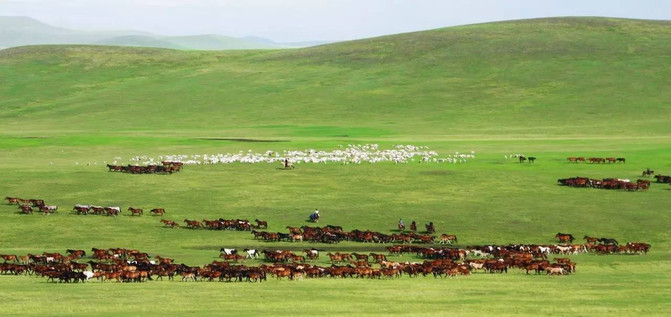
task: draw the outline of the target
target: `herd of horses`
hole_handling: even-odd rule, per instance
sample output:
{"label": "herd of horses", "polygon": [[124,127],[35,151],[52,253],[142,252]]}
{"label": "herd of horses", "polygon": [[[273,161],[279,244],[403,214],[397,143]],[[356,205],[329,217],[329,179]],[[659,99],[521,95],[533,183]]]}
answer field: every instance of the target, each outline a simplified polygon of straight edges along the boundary
{"label": "herd of horses", "polygon": [[560,185],[572,187],[590,188],[607,189],[616,189],[630,191],[640,191],[638,190],[646,191],[650,186],[650,181],[641,179],[638,179],[635,183],[625,179],[608,178],[600,179],[594,179],[586,177],[572,177],[574,178],[558,179],[557,181]]}
{"label": "herd of horses", "polygon": [[[32,209],[35,207],[46,215],[54,213],[58,211],[58,206],[52,205],[48,205],[41,199],[23,199],[16,197],[5,197],[9,205],[16,204],[19,208],[21,213],[27,214],[31,214],[36,210]],[[107,206],[76,204],[71,211],[79,215],[98,215],[117,216],[121,214],[122,210],[120,206]],[[131,216],[139,216],[143,215],[143,209],[130,207],[127,210],[129,211]],[[165,215],[165,209],[161,208],[155,208],[150,210],[150,214],[155,215]]]}
{"label": "herd of horses", "polygon": [[[469,246],[462,248],[445,247],[437,248],[406,244],[386,246],[387,253],[328,253],[330,267],[307,263],[319,260],[321,250],[314,248],[303,250],[304,254],[297,254],[288,250],[266,250],[244,249],[242,253],[235,249],[221,248],[219,257],[224,261],[216,260],[202,267],[175,263],[172,258],[157,256],[150,257],[148,253],[125,248],[91,249],[90,260],[82,263],[86,250],[68,249],[65,254],[55,253],[29,254],[20,256],[8,254],[1,254],[0,274],[31,275],[46,277],[48,282],[78,283],[96,279],[101,282],[112,280],[119,282],[142,282],[167,277],[170,281],[177,277],[184,281],[241,281],[258,282],[267,280],[267,274],[278,279],[295,279],[329,277],[334,278],[396,278],[406,275],[410,277],[424,276],[443,277],[455,277],[459,275],[470,275],[479,271],[491,273],[507,273],[511,269],[518,269],[528,274],[564,275],[576,272],[576,263],[565,257],[554,257],[553,262],[548,259],[549,255],[572,255],[590,252],[598,254],[647,254],[651,246],[646,243],[631,242],[621,246],[615,239],[584,236],[585,244],[571,244],[576,239],[572,234],[558,233],[554,236],[561,244],[550,245],[534,244],[489,245]],[[339,226],[328,226],[323,228],[306,226],[301,228],[288,227],[289,235],[311,236],[325,233],[346,234]],[[421,262],[393,261],[390,257],[414,253]],[[361,234],[368,235],[374,232],[353,230],[344,236],[361,240]],[[247,259],[262,260],[262,264],[256,266],[239,264]],[[444,235],[440,238],[449,243],[453,238]],[[257,227],[264,223],[257,220]],[[236,219],[231,222],[243,222]]]}
{"label": "herd of horses", "polygon": [[52,205],[47,205],[44,200],[40,199],[24,199],[16,197],[8,197],[8,196],[4,198],[7,200],[10,205],[14,204],[17,205],[21,213],[26,214],[31,214],[35,211],[34,208],[36,208],[44,214],[46,215],[54,213],[58,211],[58,206]]}
{"label": "herd of horses", "polygon": [[[226,219],[221,218],[213,220],[207,220],[205,219],[201,221],[195,220],[183,219],[187,229],[199,229],[203,228],[213,230],[226,230],[249,231],[253,228],[267,228],[268,224],[266,221],[255,219],[256,225],[252,224],[249,220],[241,219]],[[162,219],[161,221],[165,226],[175,228],[180,226],[174,221]]]}
{"label": "herd of horses", "polygon": [[569,157],[568,156],[567,161],[571,163],[577,163],[581,162],[585,163],[588,162],[593,164],[608,163],[626,163],[626,158],[620,157],[608,157],[604,158],[598,157],[590,157],[586,159],[585,157]]}
{"label": "herd of horses", "polygon": [[367,230],[363,231],[357,229],[350,231],[345,231],[339,226],[328,225],[324,227],[313,227],[307,226],[297,227],[287,226],[288,233],[259,231],[255,230],[251,231],[255,239],[271,242],[287,241],[288,242],[306,241],[314,243],[327,243],[331,244],[345,241],[349,241],[367,243],[434,243],[437,239],[439,244],[450,244],[457,241],[457,237],[453,235],[444,234],[439,237],[426,234],[417,234],[413,232],[405,232],[389,234]]}
{"label": "herd of horses", "polygon": [[133,165],[113,165],[107,164],[107,168],[111,171],[128,173],[135,174],[171,174],[180,171],[183,165],[183,162],[168,161],[164,161],[160,163],[163,165],[149,165],[145,166]]}
{"label": "herd of horses", "polygon": [[[624,245],[620,245],[616,239],[610,238],[603,238],[591,237],[586,235],[582,238],[587,242],[585,244],[577,245],[566,244],[557,246],[558,250],[563,253],[568,252],[573,252],[576,248],[585,252],[593,252],[599,254],[611,254],[615,253],[626,254],[638,254],[640,253],[647,254],[650,248],[650,244],[638,242],[630,242]],[[572,234],[564,233],[556,233],[555,238],[562,243],[572,243],[576,240]]]}
{"label": "herd of horses", "polygon": [[[94,205],[90,205],[76,204],[72,210],[78,215],[99,215],[116,216],[120,215],[122,211],[121,207],[116,206],[112,207],[106,207]],[[139,216],[143,215],[143,209],[130,207],[127,210],[129,211],[131,216]],[[161,215],[165,214],[165,209],[161,208],[155,208],[150,210],[150,214],[155,215]]]}

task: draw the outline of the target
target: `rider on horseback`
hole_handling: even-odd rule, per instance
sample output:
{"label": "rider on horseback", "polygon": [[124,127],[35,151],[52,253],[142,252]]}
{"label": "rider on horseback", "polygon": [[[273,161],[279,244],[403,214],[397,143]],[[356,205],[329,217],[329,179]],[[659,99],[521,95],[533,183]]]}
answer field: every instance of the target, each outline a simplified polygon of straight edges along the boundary
{"label": "rider on horseback", "polygon": [[310,215],[309,218],[312,222],[317,222],[319,218],[319,212],[316,208],[315,211],[315,212]]}

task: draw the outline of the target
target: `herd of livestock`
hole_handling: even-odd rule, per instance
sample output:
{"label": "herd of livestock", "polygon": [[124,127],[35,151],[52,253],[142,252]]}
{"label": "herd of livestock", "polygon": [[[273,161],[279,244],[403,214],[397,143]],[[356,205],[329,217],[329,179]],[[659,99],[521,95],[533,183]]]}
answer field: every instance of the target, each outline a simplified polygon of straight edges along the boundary
{"label": "herd of livestock", "polygon": [[[468,246],[464,248],[420,246],[416,244],[451,244],[458,241],[455,235],[443,234],[439,237],[431,235],[436,229],[427,225],[427,235],[404,231],[388,234],[366,230],[344,231],[341,226],[309,227],[287,227],[288,233],[259,231],[268,228],[267,222],[255,218],[255,224],[243,219],[221,219],[199,221],[184,219],[185,227],[189,229],[233,230],[250,231],[254,238],[268,242],[281,241],[321,243],[338,243],[342,241],[395,244],[384,248],[389,253],[327,253],[329,266],[321,266],[310,261],[318,261],[322,250],[314,248],[304,250],[302,255],[288,250],[245,250],[240,253],[235,249],[221,248],[220,259],[201,267],[174,263],[174,259],[157,256],[151,257],[145,252],[120,248],[102,249],[93,248],[89,260],[84,262],[85,250],[67,250],[66,254],[54,253],[30,254],[21,256],[1,254],[0,274],[21,274],[41,276],[52,282],[84,282],[92,279],[100,281],[135,282],[167,278],[171,280],[177,277],[183,281],[266,281],[268,275],[279,280],[327,277],[336,278],[394,278],[406,275],[412,277],[420,276],[453,277],[482,271],[492,273],[507,273],[509,269],[519,269],[528,273],[562,275],[576,272],[576,264],[564,256],[584,253],[605,254],[648,254],[650,243],[631,242],[621,245],[615,239],[584,236],[585,244],[573,244],[575,239],[572,234],[559,233],[554,237],[561,243],[550,245],[505,245]],[[639,179],[634,183],[627,179],[575,177],[557,180],[562,186],[632,190],[647,190],[651,181]],[[179,171],[183,163],[179,161],[162,161],[160,165],[134,166],[108,165],[109,170],[132,173],[170,173]],[[22,213],[32,213],[36,207],[45,214],[57,212],[58,206],[48,205],[42,199],[23,199],[16,197],[5,197],[9,204],[17,204]],[[432,161],[433,152],[420,152],[418,147],[397,147],[393,152],[374,152],[386,160],[407,160],[418,154]],[[76,204],[72,210],[78,214],[118,216],[123,210],[119,207]],[[625,158],[599,158],[569,157],[568,162],[612,163],[625,162]],[[356,160],[367,157],[365,151],[377,150],[376,146],[349,147],[344,151],[347,163],[351,154],[364,155]],[[422,262],[397,261],[389,260],[394,256],[401,256],[414,253]],[[671,183],[671,176],[655,175],[658,183]],[[308,152],[295,154],[313,159],[325,153]],[[264,261],[257,266],[240,264],[248,259]],[[179,223],[162,218],[166,227],[178,228]],[[143,215],[143,209],[128,207],[131,215]],[[163,208],[154,208],[149,213],[157,215],[166,214]],[[263,156],[276,160],[281,157],[276,153],[267,153]],[[649,176],[655,172],[648,170],[642,174]],[[556,255],[551,262],[548,255]],[[212,157],[203,157],[213,163]],[[531,162],[533,157],[523,157]],[[371,159],[371,164],[379,159]]]}
{"label": "herd of livestock", "polygon": [[584,163],[588,162],[593,164],[608,163],[626,163],[626,159],[622,157],[608,157],[604,158],[598,157],[590,157],[586,159],[585,157],[568,157],[567,160],[568,162],[575,163],[583,162]]}
{"label": "herd of livestock", "polygon": [[121,172],[135,174],[171,174],[180,171],[184,163],[177,161],[162,161],[160,165],[156,164],[152,164],[144,166],[136,165],[116,165],[106,164],[107,168],[111,171]]}
{"label": "herd of livestock", "polygon": [[[58,206],[52,205],[47,205],[43,199],[24,199],[16,197],[5,197],[5,198],[11,206],[13,204],[17,205],[21,213],[26,214],[33,214],[35,207],[46,215],[54,213],[58,211]],[[122,210],[120,206],[107,206],[76,204],[71,211],[79,215],[98,215],[117,216],[121,214]],[[143,213],[143,209],[129,207],[128,210],[131,216],[136,215],[141,216]],[[165,209],[161,208],[155,208],[150,210],[150,214],[157,215],[161,215],[165,214]]]}
{"label": "herd of livestock", "polygon": [[[362,231],[357,229],[350,231],[345,231],[339,226],[328,225],[324,227],[312,227],[308,226],[296,227],[287,226],[288,232],[284,233],[279,232],[251,231],[254,236],[254,238],[268,242],[279,241],[288,241],[292,242],[301,241],[306,241],[314,243],[338,243],[342,241],[350,241],[366,243],[435,243],[438,237],[427,234],[419,234],[412,232],[404,232],[388,234],[368,230]],[[441,244],[450,244],[458,240],[455,235],[442,234],[438,243]]]}
{"label": "herd of livestock", "polygon": [[145,165],[157,165],[164,160],[182,162],[187,165],[245,163],[243,164],[278,163],[283,163],[287,161],[292,164],[324,164],[333,163],[346,165],[353,164],[391,162],[398,164],[411,162],[416,160],[421,163],[449,163],[453,164],[464,163],[475,157],[475,152],[463,153],[457,152],[441,157],[434,151],[430,151],[427,146],[402,145],[395,145],[390,149],[381,149],[378,144],[365,144],[361,145],[349,144],[345,146],[341,145],[337,149],[330,151],[310,149],[302,150],[285,150],[281,152],[269,150],[263,153],[258,153],[251,150],[235,153],[191,155],[169,155],[154,157],[144,155],[132,157],[131,161],[141,163]]}
{"label": "herd of livestock", "polygon": [[572,177],[574,178],[559,179],[557,180],[560,185],[572,187],[607,189],[618,189],[630,191],[647,190],[650,185],[650,180],[638,179],[635,183],[628,179],[609,178],[599,179],[594,179],[586,177]]}
{"label": "herd of livestock", "polygon": [[[29,254],[21,256],[1,254],[0,274],[29,275],[41,276],[52,282],[84,282],[92,279],[100,281],[135,282],[167,278],[172,281],[176,277],[184,281],[241,281],[258,282],[266,280],[268,275],[279,280],[328,277],[333,278],[396,278],[405,275],[412,277],[422,276],[451,277],[479,272],[506,273],[513,268],[529,273],[552,275],[564,275],[576,272],[576,264],[568,258],[555,256],[551,262],[547,255],[571,255],[590,252],[601,254],[646,254],[651,246],[646,243],[629,243],[620,246],[615,239],[584,237],[586,244],[534,245],[525,244],[470,246],[463,248],[437,248],[412,245],[395,245],[386,247],[387,253],[327,253],[329,266],[321,266],[313,263],[319,260],[322,251],[314,248],[304,250],[304,255],[287,250],[255,250],[245,249],[242,253],[235,249],[220,248],[222,261],[216,260],[202,267],[183,264],[175,264],[172,258],[157,256],[151,257],[145,252],[120,248],[101,249],[93,248],[89,260],[83,261],[87,251],[68,249],[65,254],[55,253]],[[394,256],[400,256],[406,254],[415,254],[422,262],[397,261],[389,260]],[[555,237],[561,242],[572,242],[575,238],[570,234],[558,233]],[[248,259],[261,260],[262,264],[255,266],[238,263]]]}

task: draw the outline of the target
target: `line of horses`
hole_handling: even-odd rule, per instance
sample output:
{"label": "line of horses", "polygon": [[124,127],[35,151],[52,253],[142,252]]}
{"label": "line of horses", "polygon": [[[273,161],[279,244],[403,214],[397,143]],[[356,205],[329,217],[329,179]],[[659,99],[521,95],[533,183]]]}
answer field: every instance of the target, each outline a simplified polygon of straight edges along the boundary
{"label": "line of horses", "polygon": [[616,189],[630,191],[646,191],[650,186],[650,181],[641,179],[639,179],[634,183],[627,179],[607,178],[601,179],[593,179],[585,177],[574,177],[572,178],[558,179],[557,181],[560,185],[572,187],[607,189]]}
{"label": "line of horses", "polygon": [[608,157],[604,158],[598,157],[590,157],[586,159],[585,157],[569,157],[568,156],[567,161],[571,163],[577,163],[581,162],[585,163],[588,162],[593,164],[610,163],[626,163],[626,158],[622,157]]}
{"label": "line of horses", "polygon": [[[646,243],[629,243],[620,246],[615,239],[584,236],[585,245],[534,245],[522,244],[468,246],[464,248],[436,248],[413,245],[396,245],[385,247],[389,254],[377,253],[327,253],[331,266],[317,266],[305,262],[318,260],[321,250],[314,248],[303,250],[305,256],[286,250],[261,250],[245,249],[242,255],[235,249],[220,248],[222,261],[215,260],[203,267],[175,264],[173,259],[157,255],[151,258],[148,253],[126,248],[91,249],[91,260],[82,263],[82,258],[86,256],[86,250],[68,249],[65,254],[55,253],[30,254],[21,256],[0,254],[4,262],[0,265],[0,274],[21,274],[42,276],[53,282],[75,283],[95,279],[101,282],[112,280],[119,282],[143,282],[148,280],[181,277],[181,281],[245,281],[254,282],[267,280],[268,273],[279,280],[285,278],[296,279],[326,277],[355,278],[395,278],[405,275],[412,277],[420,276],[451,277],[467,275],[481,271],[489,273],[508,273],[508,269],[519,269],[527,274],[544,272],[548,275],[564,275],[576,272],[576,264],[568,258],[554,258],[554,263],[547,260],[550,254],[570,255],[592,251],[598,254],[646,254],[651,246]],[[423,262],[400,262],[390,261],[387,256],[398,256],[414,252]],[[271,263],[256,266],[238,265],[232,264],[249,259],[259,259],[263,253],[263,261]],[[562,242],[571,242],[576,239],[570,234],[558,233],[555,237]]]}
{"label": "line of horses", "polygon": [[[267,228],[269,224],[265,221],[255,219],[256,225],[252,224],[249,220],[241,219],[228,219],[220,218],[213,220],[207,220],[205,219],[201,221],[195,220],[184,219],[185,228],[190,229],[199,229],[224,230],[251,231],[252,228]],[[161,219],[161,222],[167,227],[176,228],[180,227],[178,223],[174,221]]]}
{"label": "line of horses", "polygon": [[[122,211],[121,207],[115,206],[110,207],[106,207],[95,205],[76,204],[73,208],[72,211],[79,215],[99,215],[116,216],[120,215]],[[127,210],[129,211],[131,216],[142,216],[144,211],[140,208],[129,207]],[[161,216],[165,214],[165,209],[161,208],[155,208],[150,210],[150,214],[155,215],[159,215]]]}
{"label": "line of horses", "polygon": [[[322,266],[305,263],[307,259],[316,261],[319,257],[319,249],[304,249],[305,256],[297,255],[290,251],[282,250],[263,250],[264,260],[273,264],[261,264],[257,266],[235,265],[227,261],[214,261],[202,267],[182,264],[175,264],[172,258],[157,256],[151,257],[145,252],[120,248],[101,249],[91,248],[91,260],[83,262],[82,257],[86,256],[85,250],[67,250],[65,255],[58,253],[31,254],[24,256],[0,255],[6,261],[0,265],[0,274],[33,275],[47,278],[47,282],[79,283],[94,279],[99,281],[136,282],[167,278],[171,281],[176,277],[184,281],[245,281],[254,282],[267,280],[267,274],[280,280],[286,277],[291,280],[295,279],[329,277],[334,278],[396,278],[406,275],[410,277],[424,276],[445,277],[455,277],[459,275],[469,275],[480,270],[491,273],[507,273],[509,268],[517,267],[523,270],[535,269],[537,273],[544,271],[549,275],[564,275],[575,271],[575,264],[566,259],[556,259],[556,263],[551,263],[545,259],[535,259],[531,254],[520,251],[510,252],[499,258],[465,259],[466,250],[444,248],[452,255],[439,258],[435,256],[427,256],[429,248],[402,245],[397,247],[411,249],[418,252],[425,260],[421,262],[390,262],[385,254],[377,253],[364,254],[354,253],[328,253],[332,266]],[[231,249],[221,249],[228,251],[223,254],[254,258],[255,250],[245,250],[249,256],[239,255]],[[238,261],[232,258],[226,260]]]}
{"label": "line of horses", "polygon": [[44,200],[40,199],[24,199],[16,197],[10,197],[8,196],[4,198],[7,200],[10,205],[14,204],[17,205],[21,213],[26,214],[31,214],[35,211],[34,206],[39,211],[46,215],[54,213],[58,211],[58,206],[52,205],[47,205]]}
{"label": "line of horses", "polygon": [[133,174],[171,174],[180,171],[183,165],[183,162],[163,161],[161,165],[149,165],[145,166],[133,165],[115,165],[107,164],[107,168],[112,172],[121,172]]}
{"label": "line of horses", "polygon": [[346,241],[352,241],[366,243],[434,243],[438,239],[438,243],[443,244],[450,244],[457,241],[457,237],[453,235],[444,234],[439,237],[430,235],[417,234],[413,232],[405,232],[389,234],[367,230],[363,231],[357,229],[347,232],[339,226],[328,225],[324,227],[313,227],[307,226],[297,227],[287,226],[288,233],[258,231],[255,230],[251,231],[255,239],[259,239],[268,242],[288,241],[289,242],[299,242],[306,241],[314,243],[327,243],[331,244]]}
{"label": "line of horses", "polygon": [[[46,215],[58,212],[58,206],[52,205],[48,205],[41,199],[23,199],[16,197],[5,197],[9,205],[16,204],[22,213],[27,214],[33,214],[35,207]],[[76,204],[71,211],[76,213],[78,215],[98,215],[117,216],[121,214],[122,210],[120,206],[104,206],[94,205]],[[131,216],[139,216],[143,215],[143,209],[130,207],[127,210],[129,211]],[[161,215],[165,214],[165,209],[161,208],[155,208],[150,210],[150,214],[155,215]]]}

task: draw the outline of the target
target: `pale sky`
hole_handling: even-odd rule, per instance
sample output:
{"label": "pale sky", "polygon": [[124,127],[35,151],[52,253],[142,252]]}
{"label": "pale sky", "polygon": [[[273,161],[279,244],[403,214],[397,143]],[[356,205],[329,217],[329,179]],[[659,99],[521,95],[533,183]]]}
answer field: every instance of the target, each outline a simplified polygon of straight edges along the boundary
{"label": "pale sky", "polygon": [[435,0],[66,0],[0,0],[0,16],[29,16],[55,26],[77,29],[116,30],[139,30],[165,35],[218,34],[238,37],[247,36],[258,36],[281,42],[320,40],[338,41],[482,22],[556,16],[602,16],[666,20],[671,19],[671,0]]}

